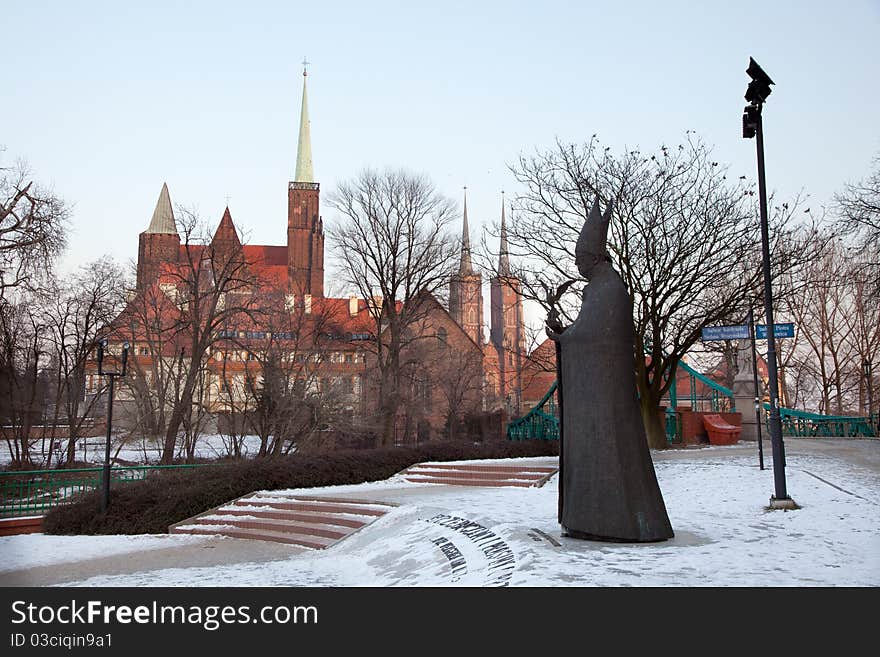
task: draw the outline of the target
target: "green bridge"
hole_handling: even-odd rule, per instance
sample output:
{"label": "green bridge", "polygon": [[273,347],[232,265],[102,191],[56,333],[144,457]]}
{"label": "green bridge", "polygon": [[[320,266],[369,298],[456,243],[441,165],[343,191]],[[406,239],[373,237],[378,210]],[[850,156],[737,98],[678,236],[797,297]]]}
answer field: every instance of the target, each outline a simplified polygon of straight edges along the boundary
{"label": "green bridge", "polygon": [[[785,408],[780,408],[783,436],[806,437],[876,437],[878,433],[878,413],[871,417],[853,416],[832,416]],[[512,440],[542,439],[549,440],[559,440],[558,402],[556,398],[557,384],[555,380],[545,395],[526,415],[510,422],[507,427],[507,439]],[[717,412],[736,411],[734,396],[731,390],[695,370],[681,361],[678,365],[688,376],[687,398],[691,409]],[[666,410],[666,433],[668,442],[672,444],[681,443],[681,429],[676,409],[683,398],[674,381],[669,390],[669,406]],[[763,403],[765,427],[768,423],[769,404]],[[708,392],[698,394],[698,382],[702,383]]]}

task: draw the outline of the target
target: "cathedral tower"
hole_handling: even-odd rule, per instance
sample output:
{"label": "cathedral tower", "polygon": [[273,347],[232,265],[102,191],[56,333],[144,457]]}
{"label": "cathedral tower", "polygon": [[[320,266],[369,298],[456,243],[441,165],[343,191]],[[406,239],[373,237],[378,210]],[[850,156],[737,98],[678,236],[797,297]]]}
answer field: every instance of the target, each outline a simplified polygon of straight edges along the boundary
{"label": "cathedral tower", "polygon": [[307,294],[316,297],[324,297],[324,234],[319,209],[319,183],[314,181],[306,84],[307,72],[304,68],[301,114],[296,167],[294,179],[288,186],[288,221],[287,238],[288,260],[288,291],[300,298]]}
{"label": "cathedral tower", "polygon": [[157,279],[161,263],[174,263],[178,261],[180,242],[180,237],[177,231],[167,184],[163,183],[157,203],[148,228],[139,235],[139,243],[137,267],[137,287],[141,289],[152,283]]}
{"label": "cathedral tower", "polygon": [[450,282],[450,296],[449,301],[450,315],[477,345],[483,345],[482,323],[483,319],[482,277],[472,266],[468,224],[466,186],[463,213],[463,228],[461,253],[459,269]]}
{"label": "cathedral tower", "polygon": [[521,282],[510,270],[504,201],[502,191],[502,204],[499,258],[497,275],[491,279],[491,323],[490,340],[498,352],[501,397],[506,400],[509,412],[518,415],[521,411],[522,363],[525,352],[525,342],[521,288]]}

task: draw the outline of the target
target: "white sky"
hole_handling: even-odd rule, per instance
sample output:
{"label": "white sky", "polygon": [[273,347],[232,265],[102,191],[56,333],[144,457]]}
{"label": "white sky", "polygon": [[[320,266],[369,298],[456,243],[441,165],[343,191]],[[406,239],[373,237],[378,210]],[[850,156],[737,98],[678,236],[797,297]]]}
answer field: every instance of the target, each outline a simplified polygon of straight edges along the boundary
{"label": "white sky", "polygon": [[[234,219],[251,243],[284,244],[286,221],[286,185],[294,170],[303,55],[310,60],[309,94],[315,171],[325,197],[340,180],[352,177],[364,166],[403,166],[429,175],[443,192],[460,201],[462,186],[469,187],[469,216],[475,243],[482,225],[498,220],[501,189],[517,192],[507,167],[520,153],[550,147],[556,138],[580,142],[594,133],[613,149],[674,143],[691,129],[715,146],[718,161],[731,164],[732,175],[755,177],[754,141],[741,139],[741,118],[749,55],[754,57],[777,83],[765,109],[768,186],[788,198],[803,190],[815,212],[845,183],[865,175],[880,146],[880,88],[877,84],[880,55],[880,5],[875,0],[706,3],[681,2],[493,2],[404,3],[381,1],[370,3],[173,2],[133,3],[38,1],[5,7],[0,138],[3,164],[26,157],[35,173],[75,207],[67,268],[109,253],[123,262],[136,257],[137,234],[146,228],[163,181],[168,181],[173,202],[196,207],[207,221],[218,223],[228,194]],[[325,203],[324,219],[333,219]]]}

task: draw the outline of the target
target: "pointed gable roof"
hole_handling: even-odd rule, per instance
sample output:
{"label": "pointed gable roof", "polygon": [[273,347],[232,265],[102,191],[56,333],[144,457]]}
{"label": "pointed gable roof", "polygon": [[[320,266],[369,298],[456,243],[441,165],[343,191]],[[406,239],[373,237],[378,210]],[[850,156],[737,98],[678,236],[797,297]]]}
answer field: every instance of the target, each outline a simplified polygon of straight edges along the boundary
{"label": "pointed gable roof", "polygon": [[167,184],[163,182],[163,185],[148,228],[145,232],[153,234],[171,234],[178,235],[177,231],[168,189]]}
{"label": "pointed gable roof", "polygon": [[219,243],[230,244],[240,247],[241,243],[234,225],[229,208],[227,206],[216,231],[211,242]]}

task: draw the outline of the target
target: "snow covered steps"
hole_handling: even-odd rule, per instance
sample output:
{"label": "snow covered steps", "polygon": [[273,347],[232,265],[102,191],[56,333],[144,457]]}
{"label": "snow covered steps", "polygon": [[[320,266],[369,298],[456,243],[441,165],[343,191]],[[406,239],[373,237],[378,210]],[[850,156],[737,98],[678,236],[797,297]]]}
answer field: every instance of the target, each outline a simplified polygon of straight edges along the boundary
{"label": "snow covered steps", "polygon": [[547,462],[536,464],[524,463],[520,465],[509,464],[501,465],[486,463],[452,462],[438,463],[426,462],[413,465],[402,473],[405,480],[416,483],[428,483],[467,486],[493,486],[540,487],[558,471],[558,466]]}
{"label": "snow covered steps", "polygon": [[323,549],[330,546],[387,513],[394,505],[386,503],[351,499],[289,495],[282,491],[263,491],[248,495],[173,525],[168,529],[171,534],[220,535],[238,538],[281,542],[314,549]]}

